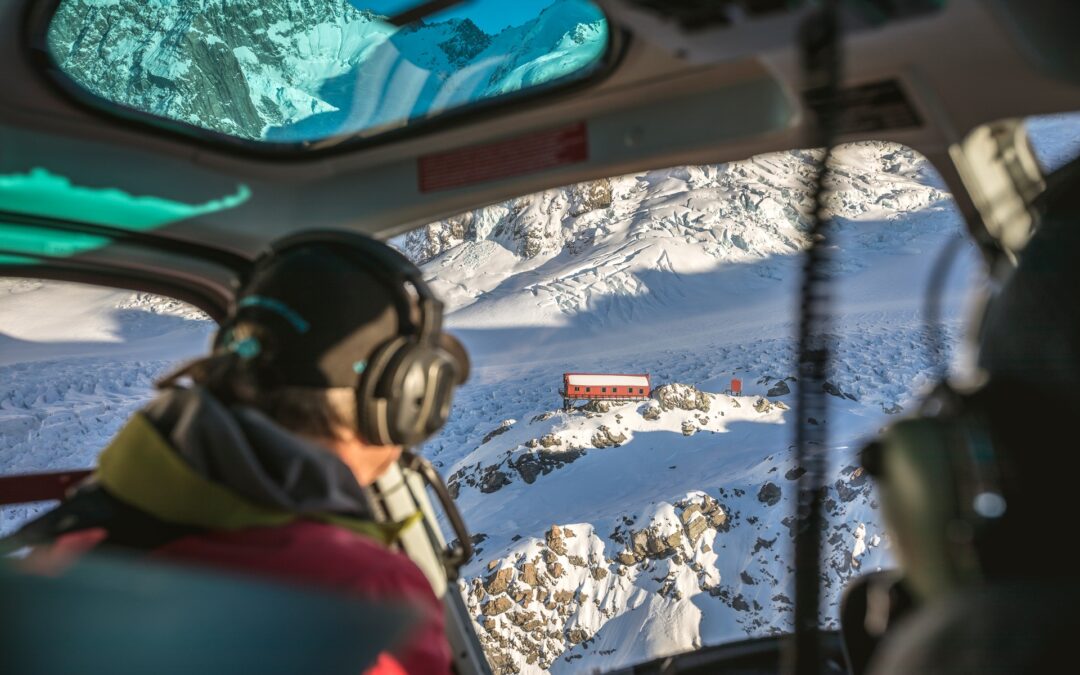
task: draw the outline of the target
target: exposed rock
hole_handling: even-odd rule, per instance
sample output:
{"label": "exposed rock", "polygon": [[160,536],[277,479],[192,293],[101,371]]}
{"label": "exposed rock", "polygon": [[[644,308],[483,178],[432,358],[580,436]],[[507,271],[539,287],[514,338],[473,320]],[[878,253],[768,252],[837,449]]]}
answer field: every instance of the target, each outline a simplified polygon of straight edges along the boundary
{"label": "exposed rock", "polygon": [[487,654],[488,661],[496,675],[505,675],[514,674],[520,672],[513,659],[509,654],[501,652],[495,652]]}
{"label": "exposed rock", "polygon": [[539,441],[539,444],[545,448],[548,448],[562,445],[562,439],[552,433],[544,435]]}
{"label": "exposed rock", "polygon": [[694,515],[701,512],[702,510],[701,504],[695,503],[691,503],[685,507],[680,516],[681,521],[685,525],[692,519]]}
{"label": "exposed rock", "polygon": [[897,403],[887,406],[884,403],[881,405],[883,413],[893,415],[902,413],[904,409],[901,405]]}
{"label": "exposed rock", "polygon": [[827,393],[835,397],[857,401],[857,398],[852,394],[843,392],[839,387],[829,381],[825,381],[822,386],[823,390]]}
{"label": "exposed rock", "polygon": [[490,632],[495,630],[497,626],[497,620],[491,617],[488,617],[484,619],[483,625],[484,629]]}
{"label": "exposed rock", "polygon": [[573,628],[567,634],[567,641],[573,644],[578,644],[587,640],[589,636],[587,632],[580,628]]}
{"label": "exposed rock", "polygon": [[683,421],[681,428],[682,434],[685,436],[691,436],[697,431],[697,427],[692,422],[688,421]]}
{"label": "exposed rock", "polygon": [[772,398],[787,395],[791,393],[790,389],[786,381],[780,380],[772,387],[767,391],[766,396]]}
{"label": "exposed rock", "polygon": [[[546,475],[571,463],[585,454],[583,449],[571,449],[556,451],[542,449],[534,452],[524,453],[514,460],[509,461],[509,465],[516,470],[527,484],[531,484],[541,475]],[[540,447],[540,441],[536,445]]]}
{"label": "exposed rock", "polygon": [[766,398],[760,396],[755,402],[753,408],[759,413],[766,413],[770,411],[775,406],[772,402]]}
{"label": "exposed rock", "polygon": [[546,421],[554,417],[557,413],[553,411],[548,411],[535,416],[530,420],[530,423],[537,423]]}
{"label": "exposed rock", "polygon": [[721,532],[726,532],[730,530],[731,525],[726,512],[721,507],[716,510],[708,514],[709,525]]}
{"label": "exposed rock", "polygon": [[599,581],[605,579],[609,574],[607,569],[600,567],[596,567],[591,569],[591,574],[594,579]]}
{"label": "exposed rock", "polygon": [[704,517],[699,516],[688,524],[686,529],[688,538],[692,543],[696,545],[697,541],[707,528],[708,524]]}
{"label": "exposed rock", "polygon": [[[637,558],[631,552],[627,551],[622,551],[617,556],[617,560],[623,565],[627,566],[631,566],[637,563]],[[621,570],[619,574],[624,574]]]}
{"label": "exposed rock", "polygon": [[761,488],[757,496],[759,501],[769,506],[773,506],[780,502],[781,496],[781,488],[773,482],[766,482]]}
{"label": "exposed rock", "polygon": [[548,547],[553,551],[561,555],[565,555],[567,551],[565,541],[563,537],[562,529],[558,525],[554,525],[545,533],[545,540]]}
{"label": "exposed rock", "polygon": [[560,578],[564,575],[565,571],[563,565],[558,562],[553,563],[548,563],[548,572],[550,576],[556,579]]}
{"label": "exposed rock", "polygon": [[493,493],[505,486],[511,483],[509,476],[498,468],[498,466],[491,466],[485,470],[479,484],[480,491],[484,493]]}
{"label": "exposed rock", "polygon": [[554,563],[559,561],[558,554],[553,551],[549,549],[545,549],[543,552],[543,557],[545,562],[549,564]]}
{"label": "exposed rock", "polygon": [[785,474],[785,479],[790,481],[791,480],[796,480],[806,473],[806,469],[800,466],[796,466],[788,470]]}
{"label": "exposed rock", "polygon": [[682,541],[682,531],[676,530],[663,539],[668,548],[675,548],[681,545]]}
{"label": "exposed rock", "polygon": [[508,618],[511,623],[516,626],[523,627],[528,623],[537,621],[538,616],[532,612],[522,610],[518,610],[508,614]]}
{"label": "exposed rock", "polygon": [[557,604],[564,605],[570,602],[574,596],[574,591],[568,590],[558,590],[552,595],[553,599]]}
{"label": "exposed rock", "polygon": [[585,567],[586,563],[584,559],[579,556],[575,555],[568,556],[568,562],[572,565],[578,567]]}
{"label": "exposed rock", "polygon": [[490,432],[484,436],[481,445],[486,444],[496,437],[509,431],[517,421],[509,419],[503,421],[500,426]]}
{"label": "exposed rock", "polygon": [[591,400],[579,409],[589,412],[601,414],[609,412],[612,406],[611,402],[600,400]]}
{"label": "exposed rock", "polygon": [[755,554],[759,551],[765,549],[770,550],[777,540],[776,538],[769,540],[759,537],[755,543],[755,545],[752,551],[752,554]]}
{"label": "exposed rock", "polygon": [[662,409],[659,405],[652,403],[646,407],[642,414],[643,419],[653,421],[660,419],[662,411]]}
{"label": "exposed rock", "polygon": [[482,606],[482,612],[489,617],[501,614],[509,610],[514,604],[512,600],[504,595],[502,595],[489,601]]}
{"label": "exposed rock", "polygon": [[537,586],[539,581],[537,569],[535,564],[531,562],[527,562],[522,565],[521,572],[519,578],[523,583],[533,587]]}
{"label": "exposed rock", "polygon": [[605,425],[601,425],[593,436],[591,440],[592,445],[597,448],[616,447],[626,441],[626,436],[618,432],[614,432]]}
{"label": "exposed rock", "polygon": [[485,587],[488,593],[495,595],[501,594],[507,590],[513,577],[513,568],[506,567],[489,576],[485,583]]}
{"label": "exposed rock", "polygon": [[680,409],[691,411],[696,410],[707,413],[710,409],[710,400],[708,394],[700,391],[692,385],[674,383],[661,386],[653,390],[653,396],[659,401],[661,409],[666,410]]}

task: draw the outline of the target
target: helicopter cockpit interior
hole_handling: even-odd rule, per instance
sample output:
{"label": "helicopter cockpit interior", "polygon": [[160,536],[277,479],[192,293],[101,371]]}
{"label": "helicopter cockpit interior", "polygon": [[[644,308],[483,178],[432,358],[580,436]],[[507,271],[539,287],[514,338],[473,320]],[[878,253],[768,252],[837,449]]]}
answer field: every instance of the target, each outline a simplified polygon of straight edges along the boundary
{"label": "helicopter cockpit interior", "polygon": [[[355,234],[392,244],[414,263],[473,357],[472,377],[443,416],[464,420],[405,453],[367,492],[379,523],[404,525],[392,546],[418,566],[441,604],[452,673],[1016,673],[1060,670],[1075,620],[1076,576],[1065,561],[1071,476],[1080,363],[1075,271],[1077,202],[1080,94],[1079,5],[1044,0],[239,0],[0,0],[0,280],[83,285],[175,300],[198,314],[199,348],[239,310],[238,294],[283,241],[302,236],[329,245]],[[63,505],[102,472],[58,450],[71,436],[45,433],[40,408],[68,395],[28,384],[77,337],[27,338],[39,315],[72,325],[91,305],[3,304],[27,285],[0,288],[0,671],[7,673],[361,673],[418,624],[415,607],[145,560],[140,552],[88,554],[70,567],[32,574],[20,566],[27,553],[81,527]],[[557,374],[601,370],[654,374],[652,397],[559,410]],[[848,358],[839,304],[853,298],[863,319],[896,309],[854,287],[879,270],[878,288],[904,298],[909,337],[876,323],[860,361]],[[979,299],[944,321],[951,264],[965,254],[981,275]],[[711,443],[758,442],[771,465],[736,454],[718,475],[757,482],[693,486],[694,473],[720,461]],[[123,412],[92,382],[75,394],[96,416],[54,418],[82,429]],[[1050,167],[1029,132],[1035,119],[1061,120],[1051,139],[1064,158]],[[929,246],[925,227],[892,215],[908,209],[958,226]],[[952,378],[944,341],[967,342],[971,377]],[[887,354],[904,347],[933,355],[913,371],[894,371]],[[859,553],[840,552],[831,519],[842,512]],[[764,320],[777,330],[768,360],[727,340],[765,344]],[[737,549],[764,562],[751,570],[722,567]],[[843,267],[848,236],[875,257]],[[118,375],[145,402],[154,377]],[[926,272],[901,289],[885,272],[896,267]],[[641,463],[603,464],[596,457],[619,450]],[[610,511],[632,492],[641,511]],[[579,471],[576,488],[557,489],[555,479]],[[883,394],[865,388],[891,378],[904,381]],[[159,360],[131,345],[127,360]],[[651,488],[679,472],[678,488]],[[787,296],[767,290],[783,275]],[[633,371],[651,344],[656,358]],[[112,367],[87,356],[85,369]],[[73,365],[57,381],[82,377]]]}

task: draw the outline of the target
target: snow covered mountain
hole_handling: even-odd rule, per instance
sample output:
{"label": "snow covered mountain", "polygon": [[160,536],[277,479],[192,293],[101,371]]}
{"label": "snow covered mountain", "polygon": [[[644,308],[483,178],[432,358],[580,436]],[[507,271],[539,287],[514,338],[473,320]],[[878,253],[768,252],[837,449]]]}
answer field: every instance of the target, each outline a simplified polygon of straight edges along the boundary
{"label": "snow covered mountain", "polygon": [[[798,466],[791,459],[797,253],[806,244],[813,152],[770,154],[722,166],[689,167],[631,175],[527,196],[427,226],[395,242],[417,261],[450,308],[449,322],[477,357],[475,377],[459,394],[452,422],[426,449],[443,470],[480,548],[461,585],[496,672],[590,672],[716,643],[791,629],[791,527]],[[870,484],[855,459],[859,442],[904,409],[946,355],[928,351],[920,313],[923,284],[937,249],[962,232],[959,217],[931,168],[909,149],[882,143],[859,143],[837,151],[827,205],[834,216],[833,277],[836,283],[835,361],[827,390],[835,396],[827,424],[832,430],[832,484],[827,500],[829,561],[822,582],[832,604],[848,577],[891,561]],[[658,388],[652,402],[561,410],[561,372],[649,372]],[[946,295],[948,331],[955,341],[964,293],[977,266],[968,248]],[[742,397],[723,394],[735,376],[744,382]]]}
{"label": "snow covered mountain", "polygon": [[[479,554],[463,571],[461,587],[496,672],[576,672],[608,669],[708,644],[791,629],[791,521],[798,468],[791,459],[798,252],[805,246],[812,154],[797,150],[729,164],[653,171],[530,195],[427,226],[398,240],[448,302],[448,323],[470,348],[476,366],[472,380],[459,392],[450,424],[422,450],[440,466],[474,535]],[[847,577],[891,562],[869,481],[856,466],[858,443],[904,409],[945,355],[928,352],[920,313],[924,280],[938,248],[960,234],[960,218],[926,162],[907,148],[863,142],[838,150],[828,204],[834,215],[835,362],[829,377],[832,408],[823,423],[831,429],[832,476],[827,505],[829,560],[822,582],[833,602]],[[87,466],[124,417],[151,395],[150,382],[171,364],[205,347],[210,323],[139,295],[56,284],[8,282],[0,290],[0,422],[0,472]],[[650,372],[656,393],[650,402],[562,411],[558,387],[565,372]],[[964,294],[977,265],[969,249],[953,276],[944,303],[949,334],[955,342]],[[0,526],[10,528],[28,512],[6,509]],[[723,394],[733,376],[743,380],[742,396]]]}
{"label": "snow covered mountain", "polygon": [[[196,2],[69,0],[61,4],[49,32],[50,49],[64,71],[90,91],[109,100],[209,129],[246,138],[292,141],[326,137],[335,133],[398,124],[416,117],[556,79],[590,65],[605,50],[608,28],[593,6],[576,0],[556,0],[532,21],[488,36],[468,18],[422,23],[399,30],[371,11],[358,9],[349,3],[308,0],[201,0]],[[384,95],[392,82],[394,97]]]}

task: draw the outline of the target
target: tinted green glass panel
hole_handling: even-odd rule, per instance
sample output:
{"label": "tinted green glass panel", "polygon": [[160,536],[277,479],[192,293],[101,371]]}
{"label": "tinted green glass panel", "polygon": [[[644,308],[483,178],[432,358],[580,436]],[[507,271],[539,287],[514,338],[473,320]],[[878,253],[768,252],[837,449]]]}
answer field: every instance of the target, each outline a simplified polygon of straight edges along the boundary
{"label": "tinted green glass panel", "polygon": [[[74,185],[66,178],[39,168],[24,174],[0,175],[0,209],[38,216],[65,219],[138,231],[147,231],[177,221],[237,207],[250,197],[250,190],[241,184],[234,194],[200,204],[189,204],[151,196],[135,196],[118,189],[91,188]],[[10,253],[60,257],[73,255],[105,246],[111,241],[106,237],[60,231],[47,228],[11,224],[0,221],[0,250]]]}
{"label": "tinted green glass panel", "polygon": [[63,0],[48,31],[51,54],[65,74],[89,92],[108,101],[220,133],[270,143],[292,144],[392,129],[463,106],[555,82],[584,77],[596,70],[608,47],[608,23],[598,6],[586,0],[521,1],[474,0],[400,29],[387,22],[385,17],[413,3],[390,1],[351,4],[341,0]]}
{"label": "tinted green glass panel", "polygon": [[6,254],[0,254],[0,265],[31,265],[39,263],[40,259],[27,256]]}

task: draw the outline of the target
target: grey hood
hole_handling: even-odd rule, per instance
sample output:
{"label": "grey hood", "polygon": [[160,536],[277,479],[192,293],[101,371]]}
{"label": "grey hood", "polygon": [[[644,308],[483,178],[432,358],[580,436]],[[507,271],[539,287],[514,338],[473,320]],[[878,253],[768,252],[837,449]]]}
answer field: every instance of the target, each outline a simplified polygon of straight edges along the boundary
{"label": "grey hood", "polygon": [[347,466],[330,452],[283,429],[258,410],[243,406],[226,407],[202,387],[166,389],[142,411],[146,417],[190,467],[202,476],[259,505],[301,514],[337,514],[365,520],[372,519],[372,509],[366,493]]}

